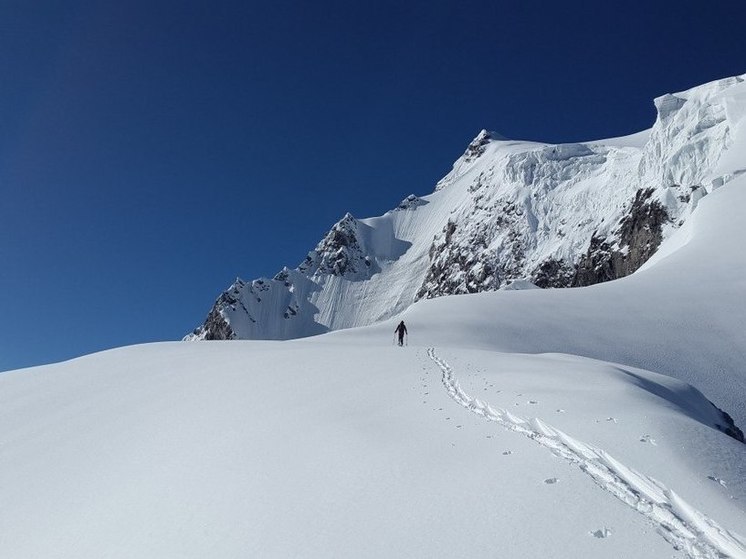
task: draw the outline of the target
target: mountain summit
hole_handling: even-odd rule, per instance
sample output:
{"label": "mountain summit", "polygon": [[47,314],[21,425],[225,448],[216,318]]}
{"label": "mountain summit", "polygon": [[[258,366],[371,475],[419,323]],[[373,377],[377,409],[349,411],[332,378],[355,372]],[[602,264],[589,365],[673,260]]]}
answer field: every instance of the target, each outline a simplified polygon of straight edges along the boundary
{"label": "mountain summit", "polygon": [[587,286],[635,273],[657,250],[661,243],[686,222],[702,198],[744,171],[727,163],[734,150],[736,133],[746,112],[745,75],[715,81],[680,93],[663,95],[655,100],[657,119],[651,129],[625,137],[569,144],[552,144],[509,140],[483,129],[428,197],[409,196],[383,216],[361,219],[346,213],[295,269],[283,268],[273,279],[262,278],[249,282],[238,279],[220,295],[203,324],[184,339],[287,339],[309,336],[332,330],[368,325],[398,314],[420,299],[501,289],[512,284],[548,288]]}

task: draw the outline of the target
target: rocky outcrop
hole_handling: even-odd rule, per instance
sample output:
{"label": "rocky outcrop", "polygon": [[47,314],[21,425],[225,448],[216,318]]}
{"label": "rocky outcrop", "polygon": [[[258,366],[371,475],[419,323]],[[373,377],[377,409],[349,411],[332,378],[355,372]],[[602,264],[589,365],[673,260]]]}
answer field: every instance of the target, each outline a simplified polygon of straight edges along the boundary
{"label": "rocky outcrop", "polygon": [[713,405],[721,415],[723,420],[723,424],[716,424],[716,428],[731,437],[743,443],[746,443],[743,431],[737,426],[730,415],[713,404]]}
{"label": "rocky outcrop", "polygon": [[482,130],[468,146],[463,156],[465,162],[470,162],[479,157],[484,153],[486,147],[493,138],[494,134],[486,130]]}
{"label": "rocky outcrop", "polygon": [[576,273],[576,266],[570,264],[563,259],[556,259],[550,258],[542,263],[533,273],[531,277],[531,282],[538,287],[543,288],[561,288],[570,286]]}
{"label": "rocky outcrop", "polygon": [[655,189],[638,189],[628,208],[609,236],[592,233],[586,252],[570,260],[563,258],[548,258],[535,267],[530,274],[526,274],[525,254],[528,249],[520,229],[528,212],[518,204],[505,201],[498,205],[491,221],[466,219],[467,226],[462,227],[450,220],[432,243],[429,254],[431,264],[422,285],[417,294],[417,299],[494,290],[507,283],[527,276],[534,285],[543,288],[559,288],[591,285],[627,276],[637,270],[655,253],[663,238],[663,227],[671,221],[666,208],[654,197]]}
{"label": "rocky outcrop", "polygon": [[430,265],[422,285],[416,295],[416,299],[432,298],[444,295],[472,293],[497,289],[497,280],[493,264],[494,256],[487,248],[485,231],[473,231],[467,240],[458,240],[453,237],[458,228],[454,222],[448,221],[441,236],[434,241],[429,251]]}
{"label": "rocky outcrop", "polygon": [[578,262],[577,270],[571,284],[573,286],[586,286],[627,276],[637,270],[655,253],[663,238],[663,227],[670,219],[666,208],[657,200],[653,198],[654,190],[649,188],[638,190],[628,212],[619,222],[619,225],[610,238],[603,237],[593,234],[587,251]]}
{"label": "rocky outcrop", "polygon": [[395,211],[412,210],[416,208],[427,204],[428,202],[417,196],[413,194],[408,195],[394,210]]}
{"label": "rocky outcrop", "polygon": [[371,260],[361,245],[358,233],[359,223],[351,214],[347,213],[340,221],[336,223],[314,250],[310,252],[298,268],[300,272],[310,276],[316,274],[322,275],[343,276],[369,277],[373,273]]}
{"label": "rocky outcrop", "polygon": [[235,339],[235,334],[229,323],[223,315],[221,310],[227,306],[232,308],[239,302],[237,298],[233,297],[228,290],[219,296],[202,325],[193,331],[192,337],[207,340],[226,340]]}

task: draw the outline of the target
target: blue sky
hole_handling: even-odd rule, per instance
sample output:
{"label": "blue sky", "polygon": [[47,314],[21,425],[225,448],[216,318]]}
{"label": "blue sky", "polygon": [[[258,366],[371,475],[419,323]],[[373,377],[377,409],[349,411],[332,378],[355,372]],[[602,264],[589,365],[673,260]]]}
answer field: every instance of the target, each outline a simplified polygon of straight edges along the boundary
{"label": "blue sky", "polygon": [[0,370],[57,361],[108,348],[142,342],[178,339],[201,322],[218,294],[238,276],[248,279],[275,274],[283,265],[295,266],[346,210],[361,218],[384,213],[410,193],[427,194],[482,127],[509,137],[559,142],[617,136],[649,127],[654,119],[652,97],[746,71],[744,2],[385,2],[173,2],[136,0],[125,2],[1,2],[0,7],[0,338]]}

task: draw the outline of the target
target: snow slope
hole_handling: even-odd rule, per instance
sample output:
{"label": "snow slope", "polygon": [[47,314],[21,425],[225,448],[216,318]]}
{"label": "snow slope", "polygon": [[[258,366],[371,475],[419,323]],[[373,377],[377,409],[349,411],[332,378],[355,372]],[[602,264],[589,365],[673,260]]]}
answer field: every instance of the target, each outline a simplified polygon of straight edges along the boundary
{"label": "snow slope", "polygon": [[622,138],[558,145],[508,140],[482,130],[428,197],[409,196],[395,209],[377,218],[358,219],[346,214],[296,269],[285,268],[273,278],[245,282],[240,279],[221,295],[205,321],[188,339],[289,339],[373,323],[397,315],[419,299],[451,294],[491,291],[515,281],[530,281],[542,287],[562,287],[594,284],[631,274],[687,221],[701,199],[735,177],[746,168],[746,143],[740,132],[746,108],[746,84],[743,76],[736,76],[656,99],[657,118],[652,129]]}
{"label": "snow slope", "polygon": [[55,365],[0,375],[0,535],[0,556],[29,558],[376,557],[455,557],[478,555],[506,557],[746,557],[746,496],[743,445],[711,427],[718,415],[701,394],[684,383],[642,371],[564,355],[525,356],[455,348],[393,347],[385,337],[357,343],[332,339],[280,342],[165,343],[124,348]]}

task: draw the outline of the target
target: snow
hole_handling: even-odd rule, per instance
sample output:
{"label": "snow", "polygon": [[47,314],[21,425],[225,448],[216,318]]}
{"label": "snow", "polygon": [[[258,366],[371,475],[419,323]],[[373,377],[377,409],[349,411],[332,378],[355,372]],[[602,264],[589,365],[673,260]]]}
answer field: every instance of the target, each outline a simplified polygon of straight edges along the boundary
{"label": "snow", "polygon": [[601,140],[597,142],[593,141],[582,142],[588,144],[600,143],[604,145],[619,147],[631,147],[641,149],[648,142],[650,135],[650,130],[646,130],[620,137]]}
{"label": "snow", "polygon": [[[723,433],[725,418],[713,404],[729,413],[740,428],[746,426],[746,306],[746,254],[743,250],[746,205],[745,108],[732,100],[744,95],[743,83],[733,78],[675,95],[684,103],[663,100],[661,118],[690,134],[698,125],[678,115],[695,109],[707,118],[711,103],[726,107],[728,132],[714,124],[696,134],[716,134],[732,148],[718,155],[709,140],[673,149],[668,168],[650,142],[666,133],[654,127],[641,149],[634,140],[554,146],[481,138],[472,152],[484,152],[454,168],[459,177],[423,199],[408,197],[400,207],[376,219],[346,219],[337,235],[355,234],[342,259],[313,260],[328,267],[371,260],[377,271],[363,280],[342,275],[307,276],[298,270],[284,270],[278,279],[236,284],[236,310],[231,326],[253,328],[250,318],[264,320],[273,335],[292,335],[295,322],[318,331],[375,320],[380,322],[291,341],[170,342],[126,347],[52,365],[1,374],[0,383],[0,557],[38,558],[441,557],[527,557],[746,558],[746,445]],[[685,224],[670,229],[658,253],[639,271],[623,279],[578,289],[538,289],[526,278],[516,277],[509,289],[412,302],[429,262],[428,250],[446,217],[469,220],[478,206],[463,201],[492,155],[514,163],[496,169],[498,193],[505,178],[533,159],[532,180],[553,203],[534,204],[526,191],[512,188],[526,177],[519,172],[508,193],[523,198],[535,219],[530,239],[538,254],[559,254],[577,240],[551,234],[553,204],[563,202],[569,219],[587,219],[588,204],[613,205],[625,197],[599,198],[595,180],[613,167],[612,177],[639,177],[637,171],[695,177],[707,194],[683,214]],[[394,327],[403,318],[409,330],[407,347],[394,346]],[[277,322],[272,312],[293,308],[293,318]],[[702,162],[700,170],[684,170],[693,160]]]}
{"label": "snow", "polygon": [[2,557],[330,557],[445,557],[486,554],[508,557],[716,557],[719,550],[741,558],[746,545],[737,538],[746,531],[743,445],[711,428],[715,410],[691,386],[656,374],[566,355],[523,355],[455,348],[393,347],[388,337],[373,336],[359,344],[333,335],[299,341],[263,342],[164,343],[124,348],[50,366],[0,375],[0,442]]}
{"label": "snow", "polygon": [[503,288],[505,290],[516,290],[537,289],[541,289],[534,284],[526,280],[517,280],[512,282]]}

